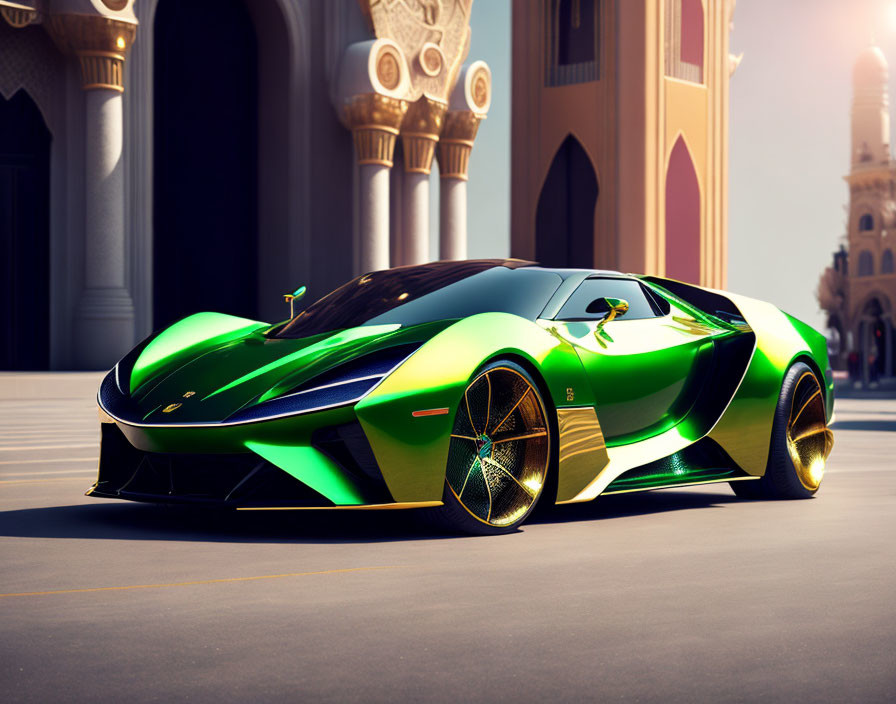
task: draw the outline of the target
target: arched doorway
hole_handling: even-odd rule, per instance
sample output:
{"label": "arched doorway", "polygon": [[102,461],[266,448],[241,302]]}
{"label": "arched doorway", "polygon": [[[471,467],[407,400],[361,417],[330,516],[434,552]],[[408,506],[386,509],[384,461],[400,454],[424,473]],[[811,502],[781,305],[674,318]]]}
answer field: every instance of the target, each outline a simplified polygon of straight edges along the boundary
{"label": "arched doorway", "polygon": [[701,209],[699,183],[691,157],[683,138],[680,135],[672,150],[666,175],[665,198],[665,239],[666,277],[699,285],[701,268],[700,253],[701,221]]}
{"label": "arched doorway", "polygon": [[154,326],[158,328],[200,310],[214,310],[249,317],[257,317],[258,307],[258,165],[258,47],[253,21],[242,0],[160,0],[155,16],[154,37]]}
{"label": "arched doorway", "polygon": [[540,194],[536,214],[536,259],[544,266],[591,268],[594,264],[594,216],[598,195],[598,181],[589,157],[577,139],[570,135],[565,140],[555,155]]}
{"label": "arched doorway", "polygon": [[860,353],[862,358],[863,379],[867,382],[873,383],[884,377],[893,375],[893,354],[892,343],[893,337],[892,322],[880,299],[873,297],[863,306],[859,328]]}
{"label": "arched doorway", "polygon": [[49,315],[50,311],[49,256],[49,165],[51,136],[35,103],[24,90],[20,90],[7,101],[0,95],[0,282],[2,341],[0,345],[0,369],[32,370],[49,368]]}

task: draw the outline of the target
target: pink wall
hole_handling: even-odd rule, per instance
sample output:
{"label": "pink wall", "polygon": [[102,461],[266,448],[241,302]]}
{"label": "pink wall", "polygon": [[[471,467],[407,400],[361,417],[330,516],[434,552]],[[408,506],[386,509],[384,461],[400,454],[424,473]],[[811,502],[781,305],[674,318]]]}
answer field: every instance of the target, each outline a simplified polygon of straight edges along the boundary
{"label": "pink wall", "polygon": [[679,137],[672,151],[666,176],[665,202],[666,258],[666,277],[693,283],[700,283],[700,194],[698,181],[691,157],[682,137]]}

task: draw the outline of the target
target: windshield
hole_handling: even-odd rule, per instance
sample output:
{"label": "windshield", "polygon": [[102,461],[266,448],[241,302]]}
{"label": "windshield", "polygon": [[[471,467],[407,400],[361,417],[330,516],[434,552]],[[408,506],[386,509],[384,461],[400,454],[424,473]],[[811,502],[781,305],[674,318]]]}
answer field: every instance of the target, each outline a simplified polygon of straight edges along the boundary
{"label": "windshield", "polygon": [[457,319],[483,312],[506,312],[534,320],[563,280],[558,274],[544,270],[526,268],[530,263],[511,260],[479,260],[459,262],[436,262],[375,272],[359,277],[328,294],[300,313],[278,332],[276,337],[297,338],[363,325],[399,324],[406,326],[446,319]]}

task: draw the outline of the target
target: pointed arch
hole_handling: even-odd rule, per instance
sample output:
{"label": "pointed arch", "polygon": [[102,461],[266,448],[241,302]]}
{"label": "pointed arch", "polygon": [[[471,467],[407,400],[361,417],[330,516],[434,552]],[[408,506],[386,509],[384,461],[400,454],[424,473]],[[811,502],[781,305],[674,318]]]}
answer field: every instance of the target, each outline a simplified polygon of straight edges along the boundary
{"label": "pointed arch", "polygon": [[0,96],[0,191],[0,320],[0,369],[34,370],[45,369],[49,366],[50,276],[50,134],[38,105],[27,91],[21,88],[7,100]]}
{"label": "pointed arch", "polygon": [[540,193],[536,213],[536,259],[545,266],[592,267],[595,259],[594,245],[595,211],[599,191],[598,178],[590,158],[578,139],[570,133],[555,154]]}
{"label": "pointed arch", "polygon": [[666,172],[665,195],[665,246],[666,276],[683,281],[699,284],[701,273],[701,198],[699,182],[692,158],[683,136],[679,135],[671,152]]}
{"label": "pointed arch", "polygon": [[[158,328],[199,310],[219,310],[249,318],[258,317],[258,99],[259,85],[257,33],[244,0],[159,0],[154,19],[155,64],[154,81],[154,326]],[[215,31],[196,31],[211,19]]]}

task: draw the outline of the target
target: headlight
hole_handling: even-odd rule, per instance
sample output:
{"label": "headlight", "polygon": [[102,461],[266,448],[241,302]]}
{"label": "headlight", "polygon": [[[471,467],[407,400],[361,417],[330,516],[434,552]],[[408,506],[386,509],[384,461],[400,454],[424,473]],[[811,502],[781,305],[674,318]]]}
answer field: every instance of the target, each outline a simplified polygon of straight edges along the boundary
{"label": "headlight", "polygon": [[226,419],[226,423],[242,422],[303,413],[354,403],[361,399],[420,347],[422,343],[390,347],[345,363],[323,373],[295,387],[281,396],[238,411]]}

